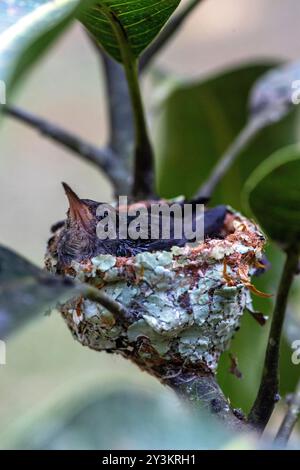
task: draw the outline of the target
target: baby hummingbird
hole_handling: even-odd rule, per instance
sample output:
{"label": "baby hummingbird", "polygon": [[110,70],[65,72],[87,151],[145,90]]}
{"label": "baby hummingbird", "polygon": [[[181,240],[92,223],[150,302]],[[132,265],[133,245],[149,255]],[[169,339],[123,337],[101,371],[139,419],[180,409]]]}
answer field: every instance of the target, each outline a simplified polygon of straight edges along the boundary
{"label": "baby hummingbird", "polygon": [[[102,203],[87,199],[80,199],[67,184],[62,183],[69,203],[66,222],[62,223],[57,245],[58,266],[62,269],[69,266],[72,261],[81,261],[92,258],[101,254],[109,254],[114,256],[129,257],[145,251],[170,251],[173,246],[183,247],[189,240],[183,235],[179,239],[176,235],[174,214],[170,214],[170,233],[168,238],[151,239],[151,224],[153,220],[151,216],[151,203],[159,204],[163,208],[170,208],[172,203],[165,201],[145,201],[124,207],[120,206],[116,208],[105,204],[111,218],[115,223],[116,229],[114,237],[103,239],[98,236],[96,227],[104,221],[104,215],[99,213],[98,209]],[[220,231],[223,226],[227,212],[226,205],[204,210],[204,238],[220,237]],[[135,218],[131,215],[127,215],[134,206],[143,210],[146,218],[146,237],[129,237],[127,228]],[[190,202],[192,209],[192,224],[195,225],[197,214],[196,205],[203,204],[204,200],[195,200]],[[121,236],[121,223],[124,219],[124,211],[127,211],[126,221],[127,225],[126,229],[127,237]],[[163,221],[163,216],[160,212],[156,222],[160,231]],[[179,202],[182,208],[188,201]]]}

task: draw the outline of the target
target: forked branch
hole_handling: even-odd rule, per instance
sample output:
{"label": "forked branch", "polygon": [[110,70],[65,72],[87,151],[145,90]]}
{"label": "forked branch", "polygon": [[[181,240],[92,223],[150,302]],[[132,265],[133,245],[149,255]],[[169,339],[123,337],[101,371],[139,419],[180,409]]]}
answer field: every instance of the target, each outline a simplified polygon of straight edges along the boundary
{"label": "forked branch", "polygon": [[144,199],[151,198],[154,194],[154,155],[148,132],[147,122],[138,78],[138,63],[132,52],[127,40],[127,35],[121,23],[111,10],[102,4],[101,9],[102,13],[106,16],[110,23],[117,39],[125,71],[134,119],[135,133],[135,150],[134,179],[132,195],[135,199]]}
{"label": "forked branch", "polygon": [[228,149],[219,160],[213,169],[207,181],[202,185],[195,198],[204,198],[209,200],[212,196],[216,188],[233,165],[241,153],[267,124],[264,116],[259,115],[252,118],[249,121],[241,131]]}
{"label": "forked branch", "polygon": [[140,72],[143,72],[158,53],[167,45],[169,41],[178,31],[185,21],[193,11],[203,0],[189,0],[189,2],[182,8],[180,12],[172,17],[155,41],[149,46],[142,56],[140,61],[139,68]]}

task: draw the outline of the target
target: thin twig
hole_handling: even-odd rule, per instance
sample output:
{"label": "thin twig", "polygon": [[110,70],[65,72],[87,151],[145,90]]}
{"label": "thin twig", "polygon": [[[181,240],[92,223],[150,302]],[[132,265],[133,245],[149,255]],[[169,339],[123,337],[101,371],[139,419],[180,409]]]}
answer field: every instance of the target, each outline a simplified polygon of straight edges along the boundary
{"label": "thin twig", "polygon": [[[122,66],[109,57],[101,48],[91,35],[87,33],[89,38],[102,60],[104,68],[104,74],[106,82],[110,127],[109,147],[113,149],[118,157],[122,157],[122,161],[127,167],[129,173],[132,166],[132,159],[130,158],[132,153],[134,140],[134,120],[136,134],[142,135],[142,146],[138,141],[135,150],[135,174],[133,190],[133,195],[137,198],[152,196],[154,180],[153,173],[153,153],[151,145],[144,127],[143,133],[137,131],[137,119],[134,119],[133,109],[135,108],[135,118],[141,107],[141,100],[136,92],[138,87],[132,87],[132,74],[126,82],[126,74]],[[146,51],[139,62],[139,71],[144,70],[156,53],[165,46],[168,41],[180,27],[188,16],[193,10],[202,0],[191,0],[167,25],[159,36]],[[127,79],[128,77],[128,67],[127,69]]]}
{"label": "thin twig", "polygon": [[13,117],[41,133],[42,135],[47,137],[75,153],[85,160],[91,162],[103,171],[108,177],[114,186],[117,194],[126,194],[125,191],[128,184],[125,169],[117,159],[114,152],[109,148],[99,148],[88,143],[82,140],[75,135],[56,125],[29,112],[17,107],[7,106],[3,106],[2,109],[6,115]]}
{"label": "thin twig", "polygon": [[195,197],[210,199],[212,197],[214,190],[234,163],[242,151],[266,125],[266,118],[262,115],[257,115],[249,120],[249,121],[238,135],[232,144],[220,159],[215,167],[214,167],[210,176],[200,189]]}
{"label": "thin twig", "polygon": [[276,403],[279,399],[279,365],[280,345],[283,325],[284,321],[288,298],[292,283],[298,267],[299,255],[298,249],[292,246],[287,251],[287,256],[280,282],[277,295],[268,342],[264,365],[262,378],[258,394],[249,416],[249,421],[258,428],[263,430],[268,422],[274,409]]}
{"label": "thin twig", "polygon": [[196,409],[194,410],[204,409],[224,422],[224,424],[234,430],[248,432],[255,429],[245,421],[243,417],[238,415],[230,406],[215,378],[212,374],[204,376],[194,373],[181,371],[181,372],[166,378],[162,378],[162,382],[169,386],[182,398],[190,403]]}
{"label": "thin twig", "polygon": [[275,439],[275,443],[281,446],[285,446],[287,443],[298,420],[300,415],[300,381],[299,381],[296,389],[293,395],[289,404],[288,405],[288,409],[286,414]]}
{"label": "thin twig", "polygon": [[87,299],[100,304],[101,305],[113,314],[116,320],[123,324],[128,324],[132,320],[132,316],[129,310],[124,306],[120,303],[116,301],[109,296],[97,289],[84,284],[79,286],[79,289],[84,297]]}
{"label": "thin twig", "polygon": [[149,46],[142,56],[139,65],[139,69],[142,73],[147,67],[151,61],[161,49],[166,46],[169,41],[182,25],[194,8],[200,4],[204,0],[190,0],[181,10],[181,11],[170,20],[154,42]]}

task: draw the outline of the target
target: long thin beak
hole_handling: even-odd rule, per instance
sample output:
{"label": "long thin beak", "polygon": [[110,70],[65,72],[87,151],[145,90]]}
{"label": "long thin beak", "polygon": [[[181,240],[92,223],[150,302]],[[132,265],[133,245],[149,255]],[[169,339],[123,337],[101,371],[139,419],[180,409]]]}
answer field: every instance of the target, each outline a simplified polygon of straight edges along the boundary
{"label": "long thin beak", "polygon": [[76,194],[70,187],[70,186],[63,182],[62,184],[69,202],[69,216],[71,220],[80,224],[87,230],[90,224],[93,219],[93,215],[90,210],[87,204],[80,199]]}

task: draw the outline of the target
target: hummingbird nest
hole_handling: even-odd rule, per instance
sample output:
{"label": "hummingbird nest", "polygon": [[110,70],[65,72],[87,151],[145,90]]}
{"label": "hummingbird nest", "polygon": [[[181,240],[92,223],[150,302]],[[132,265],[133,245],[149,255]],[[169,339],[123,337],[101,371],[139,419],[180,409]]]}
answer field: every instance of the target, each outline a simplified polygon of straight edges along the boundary
{"label": "hummingbird nest", "polygon": [[[113,314],[99,304],[81,297],[75,298],[60,306],[59,310],[73,335],[81,344],[95,350],[120,354],[154,375],[161,378],[183,369],[206,375],[215,372],[221,352],[227,349],[234,334],[239,328],[241,316],[246,308],[251,308],[250,291],[257,292],[250,279],[260,265],[265,239],[256,225],[229,208],[219,238],[207,239],[196,247],[186,246],[182,248],[174,247],[169,251],[144,252],[130,257],[120,257],[104,254],[78,262],[73,260],[63,273],[75,279],[90,284],[125,306],[132,316],[123,322],[115,318]],[[57,244],[63,227],[59,227],[50,241],[46,259],[46,268],[52,272],[57,272]]]}

